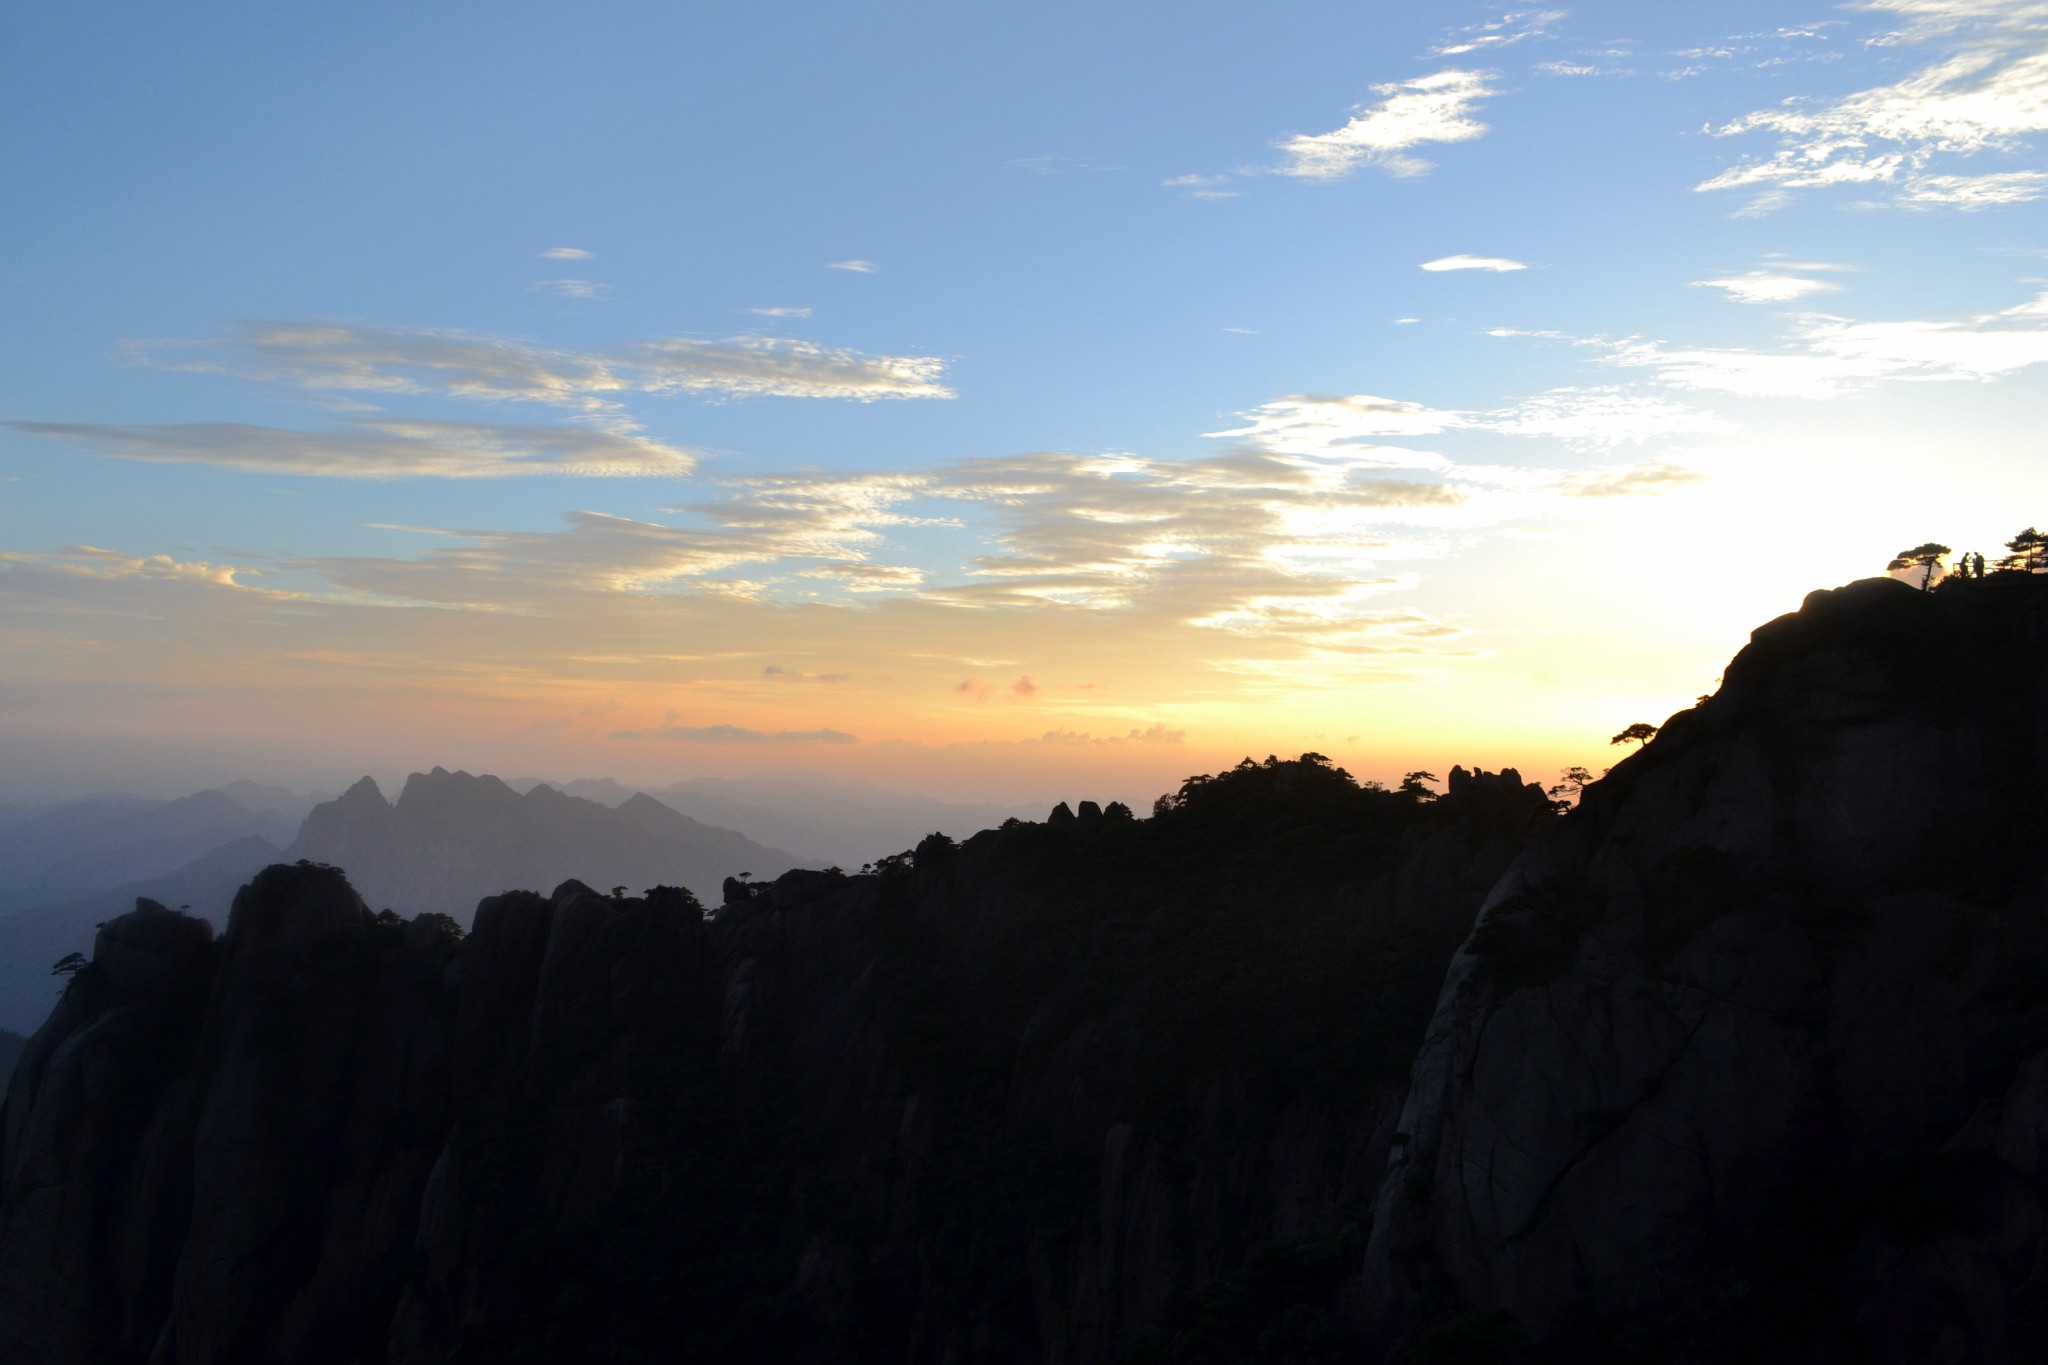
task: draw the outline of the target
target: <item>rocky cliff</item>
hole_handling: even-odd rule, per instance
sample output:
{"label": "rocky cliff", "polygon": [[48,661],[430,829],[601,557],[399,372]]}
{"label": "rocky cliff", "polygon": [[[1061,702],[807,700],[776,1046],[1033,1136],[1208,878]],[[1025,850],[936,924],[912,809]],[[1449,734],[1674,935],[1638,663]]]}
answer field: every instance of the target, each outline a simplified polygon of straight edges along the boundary
{"label": "rocky cliff", "polygon": [[1555,1359],[1994,1361],[2048,1359],[2048,788],[2048,581],[1998,574],[1927,595],[1884,579],[1810,596],[1801,611],[1759,629],[1712,698],[1673,719],[1507,873],[1454,961],[1417,1063],[1356,1304],[1374,1340],[1540,1340]]}
{"label": "rocky cliff", "polygon": [[[1154,1324],[1200,1318],[1189,1294],[1263,1248],[1286,1247],[1260,1310],[1326,1336],[1337,1330],[1332,1291],[1379,1173],[1435,983],[1488,886],[1551,813],[1540,792],[1511,776],[1465,775],[1442,801],[1360,788],[1319,761],[1269,762],[1191,784],[1151,821],[1087,804],[955,844],[939,836],[867,877],[791,872],[769,885],[734,883],[712,917],[679,889],[616,900],[577,885],[486,899],[466,939],[448,920],[372,915],[337,870],[273,866],[242,892],[217,943],[204,923],[149,905],[113,923],[15,1072],[0,1142],[0,1359],[177,1361],[715,1360],[1109,1360]],[[1311,1264],[1291,1249],[1319,1237],[1328,1250]]]}

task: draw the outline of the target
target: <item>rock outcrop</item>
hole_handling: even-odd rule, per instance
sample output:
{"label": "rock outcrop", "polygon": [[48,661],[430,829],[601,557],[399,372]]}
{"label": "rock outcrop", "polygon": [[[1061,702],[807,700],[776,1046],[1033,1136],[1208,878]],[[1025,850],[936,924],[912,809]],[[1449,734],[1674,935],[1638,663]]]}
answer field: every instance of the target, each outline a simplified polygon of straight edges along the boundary
{"label": "rock outcrop", "polygon": [[1560,1359],[1992,1361],[2041,1359],[2048,1350],[2048,1151],[2041,1119],[2048,1027],[2048,582],[2012,574],[1925,594],[1884,579],[1811,595],[1800,612],[1759,629],[1712,698],[1669,721],[1504,877],[1450,969],[1400,1123],[1402,1138],[1378,1203],[1357,1309],[1380,1345],[1481,1322],[1549,1343]]}

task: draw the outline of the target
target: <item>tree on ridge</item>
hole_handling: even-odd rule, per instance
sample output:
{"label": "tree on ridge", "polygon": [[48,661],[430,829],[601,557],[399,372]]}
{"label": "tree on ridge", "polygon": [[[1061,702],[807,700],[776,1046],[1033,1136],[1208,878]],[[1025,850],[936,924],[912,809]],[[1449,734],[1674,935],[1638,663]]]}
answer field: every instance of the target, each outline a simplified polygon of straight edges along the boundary
{"label": "tree on ridge", "polygon": [[1912,549],[1902,550],[1887,566],[1887,572],[1908,571],[1917,569],[1922,571],[1921,591],[1932,591],[1933,574],[1943,558],[1952,552],[1949,546],[1930,541]]}
{"label": "tree on ridge", "polygon": [[1658,733],[1659,727],[1647,723],[1637,722],[1631,724],[1610,740],[1610,745],[1621,745],[1631,741],[1643,746]]}

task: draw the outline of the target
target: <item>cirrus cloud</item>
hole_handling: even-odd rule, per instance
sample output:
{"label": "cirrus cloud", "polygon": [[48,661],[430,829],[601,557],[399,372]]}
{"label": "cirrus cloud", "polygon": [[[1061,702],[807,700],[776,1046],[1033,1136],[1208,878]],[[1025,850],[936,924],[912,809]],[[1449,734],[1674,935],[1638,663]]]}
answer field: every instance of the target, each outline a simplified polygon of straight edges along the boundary
{"label": "cirrus cloud", "polygon": [[105,456],[153,463],[198,464],[263,473],[364,479],[433,478],[484,478],[544,474],[590,477],[671,477],[689,474],[697,462],[693,453],[636,435],[572,427],[476,424],[418,420],[366,420],[338,430],[304,431],[234,423],[114,424],[9,422],[4,426],[27,434],[83,443]]}
{"label": "cirrus cloud", "polygon": [[1489,72],[1449,69],[1429,75],[1372,87],[1380,101],[1359,107],[1345,125],[1328,133],[1292,136],[1277,144],[1288,160],[1276,169],[1281,174],[1307,179],[1330,180],[1342,178],[1368,166],[1400,177],[1422,176],[1433,164],[1410,154],[1410,149],[1432,143],[1456,143],[1480,138],[1490,129],[1474,115],[1479,103],[1499,93]]}

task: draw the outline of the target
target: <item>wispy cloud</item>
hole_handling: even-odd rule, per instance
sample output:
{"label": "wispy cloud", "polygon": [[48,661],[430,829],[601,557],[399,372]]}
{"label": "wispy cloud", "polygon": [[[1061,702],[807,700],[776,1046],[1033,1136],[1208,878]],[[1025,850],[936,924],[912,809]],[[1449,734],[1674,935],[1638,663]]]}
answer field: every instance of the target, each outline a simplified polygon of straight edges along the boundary
{"label": "wispy cloud", "polygon": [[688,391],[804,397],[849,398],[864,401],[882,398],[951,398],[954,392],[941,383],[945,362],[937,358],[874,356],[793,339],[745,338],[715,342],[673,340],[645,343],[625,353],[624,359],[650,392]]}
{"label": "wispy cloud", "polygon": [[1791,327],[1785,346],[1776,350],[1677,346],[1661,341],[1634,339],[1605,343],[1607,364],[1651,370],[1661,382],[1673,388],[1754,396],[1783,396],[1825,399],[1886,382],[1986,381],[2048,362],[2048,293],[2013,308],[1961,319],[1863,322],[1820,315],[1801,317]]}
{"label": "wispy cloud", "polygon": [[1542,36],[1567,17],[1567,10],[1524,10],[1502,14],[1498,19],[1465,26],[1452,30],[1433,51],[1436,56],[1458,56],[1510,46],[1530,38]]}
{"label": "wispy cloud", "polygon": [[1412,438],[1439,434],[1463,424],[1463,415],[1431,409],[1415,403],[1364,395],[1327,397],[1291,394],[1239,415],[1249,419],[1245,425],[1205,434],[1214,439],[1237,439],[1263,450],[1322,458],[1344,457],[1356,466],[1393,469],[1443,468],[1449,464],[1442,455],[1375,444],[1382,438]]}
{"label": "wispy cloud", "polygon": [[1910,206],[1950,206],[1968,210],[2036,201],[2048,195],[2048,172],[2020,171],[1973,175],[1919,175],[1906,182],[1900,200]]}
{"label": "wispy cloud", "polygon": [[1562,488],[1567,496],[1578,498],[1630,497],[1664,492],[1702,482],[1705,476],[1697,471],[1669,462],[1654,461],[1616,469],[1589,471],[1567,477]]}
{"label": "wispy cloud", "polygon": [[1936,43],[1949,49],[1933,63],[1899,81],[1830,100],[1796,100],[1742,116],[1712,130],[1717,136],[1775,135],[1777,148],[1764,158],[1746,160],[1696,186],[1700,191],[1759,186],[1783,190],[1841,185],[1897,186],[1908,203],[1974,208],[2039,198],[2044,184],[2027,172],[1968,177],[1933,170],[1943,160],[2026,150],[2029,137],[2048,130],[2048,9],[2036,0],[1869,0],[1864,9],[1901,16],[1905,26],[1875,41],[1884,45]]}
{"label": "wispy cloud", "polygon": [[1342,178],[1370,165],[1398,176],[1419,176],[1431,169],[1431,162],[1409,154],[1409,149],[1428,144],[1470,141],[1484,135],[1489,128],[1473,114],[1480,102],[1497,94],[1489,72],[1449,69],[1426,76],[1374,86],[1379,102],[1361,106],[1344,126],[1328,133],[1290,136],[1277,145],[1287,158],[1277,172],[1297,177],[1324,180]]}
{"label": "wispy cloud", "polygon": [[1839,292],[1842,286],[1833,282],[1764,267],[1728,277],[1693,282],[1693,287],[1719,288],[1732,300],[1743,303],[1762,304],[1790,303],[1819,294]]}
{"label": "wispy cloud", "polygon": [[1093,173],[1113,171],[1121,168],[1078,157],[1050,153],[1011,158],[1003,164],[1008,168],[1042,176],[1049,176],[1073,173]]}
{"label": "wispy cloud", "polygon": [[756,307],[745,310],[753,315],[781,318],[809,318],[813,310],[809,307]]}
{"label": "wispy cloud", "polygon": [[827,262],[827,268],[858,273],[876,273],[877,267],[870,261],[858,259]]}
{"label": "wispy cloud", "polygon": [[327,431],[301,431],[232,423],[130,425],[18,422],[4,424],[17,432],[83,443],[110,457],[158,463],[196,464],[274,474],[372,479],[419,478],[492,478],[534,474],[591,477],[671,477],[689,474],[697,462],[693,453],[640,436],[574,427],[475,424],[417,420],[375,420]]}
{"label": "wispy cloud", "polygon": [[1229,176],[1220,174],[1212,175],[1186,174],[1163,181],[1162,186],[1183,190],[1189,197],[1205,200],[1218,200],[1242,197],[1240,191],[1224,188],[1231,181]]}
{"label": "wispy cloud", "polygon": [[672,725],[652,730],[624,730],[611,733],[610,738],[618,740],[658,739],[682,743],[705,744],[775,745],[784,744],[854,744],[859,742],[854,735],[835,729],[760,731],[730,724],[715,724],[703,726]]}
{"label": "wispy cloud", "polygon": [[1435,259],[1421,264],[1420,269],[1430,272],[1464,271],[1469,270],[1502,273],[1528,269],[1526,263],[1499,257],[1483,257],[1460,254]]}
{"label": "wispy cloud", "polygon": [[[1669,437],[1714,434],[1731,430],[1730,424],[1719,416],[1663,396],[1604,387],[1561,387],[1501,409],[1472,415],[1467,423],[1475,428],[1512,436],[1555,439],[1582,450],[1604,450],[1627,444],[1640,444]],[[1634,491],[1657,491],[1645,483]],[[1576,492],[1568,482],[1565,491]]]}
{"label": "wispy cloud", "polygon": [[590,300],[608,297],[611,292],[611,285],[582,279],[568,278],[534,281],[529,287],[530,292],[548,293],[559,297]]}
{"label": "wispy cloud", "polygon": [[540,259],[575,261],[594,259],[595,253],[581,248],[562,246],[547,249],[537,253]]}
{"label": "wispy cloud", "polygon": [[596,413],[612,412],[625,393],[690,391],[742,395],[859,399],[952,397],[941,381],[945,362],[933,357],[879,356],[792,339],[752,336],[716,341],[674,339],[651,341],[606,354],[538,347],[523,341],[449,330],[386,327],[348,322],[285,322],[244,325],[222,341],[133,342],[127,349],[132,359],[164,369],[230,374],[317,390],[375,394],[429,394],[477,400],[541,402]]}

